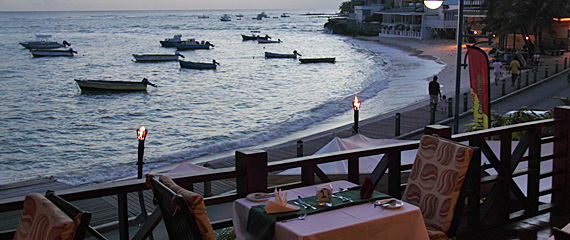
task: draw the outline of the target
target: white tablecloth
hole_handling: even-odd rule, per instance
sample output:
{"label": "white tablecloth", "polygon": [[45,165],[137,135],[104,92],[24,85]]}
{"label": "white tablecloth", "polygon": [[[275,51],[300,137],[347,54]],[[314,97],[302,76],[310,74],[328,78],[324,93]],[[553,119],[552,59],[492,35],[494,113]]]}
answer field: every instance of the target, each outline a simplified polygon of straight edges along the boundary
{"label": "white tablecloth", "polygon": [[[274,240],[311,239],[391,239],[397,240],[406,239],[428,239],[427,233],[421,213],[418,207],[405,203],[402,208],[384,210],[379,207],[375,208],[371,202],[362,204],[314,214],[307,216],[305,220],[281,221],[275,224]],[[232,218],[235,232],[238,240],[245,239],[257,239],[252,235],[246,231],[248,214],[251,207],[263,203],[253,202],[243,198],[235,201],[233,205],[233,213]],[[310,197],[315,195],[315,186],[311,186],[288,190],[288,200],[296,199],[298,195],[302,197]],[[356,185],[346,181],[336,181],[332,183],[334,191],[338,191],[339,187],[348,188]]]}

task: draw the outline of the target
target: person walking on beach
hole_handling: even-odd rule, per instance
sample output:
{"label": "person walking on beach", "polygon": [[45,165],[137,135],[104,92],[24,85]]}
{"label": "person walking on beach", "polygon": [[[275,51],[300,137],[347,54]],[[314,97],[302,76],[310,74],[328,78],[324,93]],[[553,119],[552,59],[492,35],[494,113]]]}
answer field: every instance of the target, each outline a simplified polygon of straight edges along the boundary
{"label": "person walking on beach", "polygon": [[516,58],[510,63],[511,71],[511,77],[512,75],[511,82],[512,82],[511,86],[514,86],[514,84],[516,80],[517,79],[519,74],[520,63]]}
{"label": "person walking on beach", "polygon": [[433,76],[433,80],[430,82],[429,83],[428,89],[430,97],[430,107],[436,110],[439,99],[441,99],[441,95],[440,86],[438,82],[437,81],[438,77],[437,76]]}
{"label": "person walking on beach", "polygon": [[495,85],[498,85],[498,83],[501,77],[501,72],[503,64],[499,61],[496,59],[492,60],[494,61],[493,65],[494,69],[495,81]]}

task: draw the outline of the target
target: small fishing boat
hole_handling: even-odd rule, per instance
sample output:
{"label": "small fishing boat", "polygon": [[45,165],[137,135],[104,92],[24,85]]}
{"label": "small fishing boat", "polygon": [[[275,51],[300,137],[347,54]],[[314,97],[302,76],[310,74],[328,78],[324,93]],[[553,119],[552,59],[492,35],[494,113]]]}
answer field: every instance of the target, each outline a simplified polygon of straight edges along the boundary
{"label": "small fishing boat", "polygon": [[259,38],[258,37],[257,42],[261,44],[274,43],[281,43],[282,41],[280,39],[276,40],[261,39]]}
{"label": "small fishing boat", "polygon": [[265,52],[265,57],[268,58],[297,58],[297,56],[302,56],[295,50],[294,49],[293,54],[283,54],[277,53]]}
{"label": "small fishing boat", "polygon": [[231,16],[227,15],[229,14],[224,14],[221,18],[220,16],[220,21],[231,21]]}
{"label": "small fishing boat", "polygon": [[75,81],[82,91],[145,91],[148,85],[155,87],[157,85],[150,83],[145,77],[141,82],[123,81],[114,81],[100,80],[78,79],[74,79]]}
{"label": "small fishing boat", "polygon": [[335,58],[302,58],[298,60],[302,63],[323,63],[321,62],[329,63],[333,63],[335,62]]}
{"label": "small fishing boat", "polygon": [[65,40],[61,43],[56,42],[52,41],[48,41],[51,36],[52,35],[35,35],[37,39],[36,41],[32,41],[20,42],[21,43],[19,44],[28,49],[49,49],[60,48],[68,46],[70,46],[70,44],[66,41]]}
{"label": "small fishing boat", "polygon": [[166,38],[162,41],[160,41],[161,46],[164,47],[174,47],[174,43],[179,43],[183,41],[182,39],[182,35],[178,34],[176,36],[175,34],[173,38]]}
{"label": "small fishing boat", "polygon": [[175,47],[179,50],[184,50],[203,49],[209,49],[211,45],[213,48],[214,46],[214,45],[207,41],[206,42],[202,41],[200,42],[196,41],[193,39],[189,39],[178,43],[173,43],[174,47]]}
{"label": "small fishing boat", "polygon": [[214,60],[213,59],[212,63],[204,63],[198,62],[184,61],[180,60],[179,62],[181,67],[183,68],[198,69],[216,69],[219,64],[219,63]]}
{"label": "small fishing boat", "polygon": [[244,16],[244,15],[240,13],[235,15],[237,18],[243,18]]}
{"label": "small fishing boat", "polygon": [[175,61],[179,60],[179,56],[180,57],[184,58],[184,56],[178,53],[174,53],[176,54],[133,54],[133,56],[137,62],[144,62],[163,61]]}
{"label": "small fishing boat", "polygon": [[258,39],[269,40],[271,37],[267,35],[264,36],[256,35],[252,33],[252,35],[250,36],[242,34],[241,33],[242,38],[244,41],[249,40],[256,40]]}
{"label": "small fishing boat", "polygon": [[291,16],[286,13],[284,13],[280,16],[283,18],[289,17]]}
{"label": "small fishing boat", "polygon": [[56,57],[58,56],[73,57],[75,52],[76,54],[77,52],[70,48],[68,49],[31,49],[30,51],[34,57]]}
{"label": "small fishing boat", "polygon": [[209,18],[209,16],[204,14],[205,15],[198,16],[198,18],[200,18],[204,19]]}

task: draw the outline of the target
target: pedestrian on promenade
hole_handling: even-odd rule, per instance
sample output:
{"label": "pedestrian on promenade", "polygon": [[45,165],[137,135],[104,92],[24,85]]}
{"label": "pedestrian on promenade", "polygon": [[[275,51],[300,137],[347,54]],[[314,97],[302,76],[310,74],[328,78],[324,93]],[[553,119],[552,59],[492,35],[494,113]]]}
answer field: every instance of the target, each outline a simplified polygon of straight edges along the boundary
{"label": "pedestrian on promenade", "polygon": [[433,76],[433,80],[430,82],[429,83],[429,87],[428,87],[430,98],[430,107],[435,111],[437,108],[438,101],[441,99],[441,95],[440,86],[438,82],[437,81],[438,77],[437,76]]}
{"label": "pedestrian on promenade", "polygon": [[494,69],[495,81],[495,85],[498,85],[498,83],[501,77],[501,72],[503,64],[499,61],[496,59],[492,60],[494,61],[493,65]]}
{"label": "pedestrian on promenade", "polygon": [[534,70],[537,71],[538,71],[538,67],[540,62],[540,56],[538,52],[536,52],[533,57],[533,61],[535,66],[533,67],[535,67]]}
{"label": "pedestrian on promenade", "polygon": [[447,99],[446,95],[443,95],[442,98],[441,110],[442,112],[446,112],[447,110],[447,104],[446,97]]}
{"label": "pedestrian on promenade", "polygon": [[514,84],[516,80],[517,79],[519,74],[520,63],[516,58],[510,63],[511,71],[511,77],[512,75],[511,82],[512,82],[511,86],[514,86]]}

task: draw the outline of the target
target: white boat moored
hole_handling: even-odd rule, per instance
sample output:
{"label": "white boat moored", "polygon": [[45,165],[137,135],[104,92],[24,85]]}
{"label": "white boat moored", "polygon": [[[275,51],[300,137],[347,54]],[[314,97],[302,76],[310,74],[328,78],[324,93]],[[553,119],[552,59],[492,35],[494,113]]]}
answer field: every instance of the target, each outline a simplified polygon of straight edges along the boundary
{"label": "white boat moored", "polygon": [[76,54],[77,52],[70,48],[65,50],[61,49],[62,50],[54,49],[31,49],[30,51],[34,57],[53,57],[60,56],[73,57],[75,52]]}
{"label": "white boat moored", "polygon": [[24,46],[25,48],[32,49],[51,49],[65,47],[70,45],[66,40],[61,43],[56,42],[52,41],[48,41],[51,36],[52,35],[35,35],[37,39],[36,41],[32,41],[20,42],[20,45]]}
{"label": "white boat moored", "polygon": [[144,62],[163,61],[175,61],[179,60],[179,56],[180,57],[184,58],[184,56],[178,53],[174,53],[176,54],[132,54],[136,61],[139,62]]}

